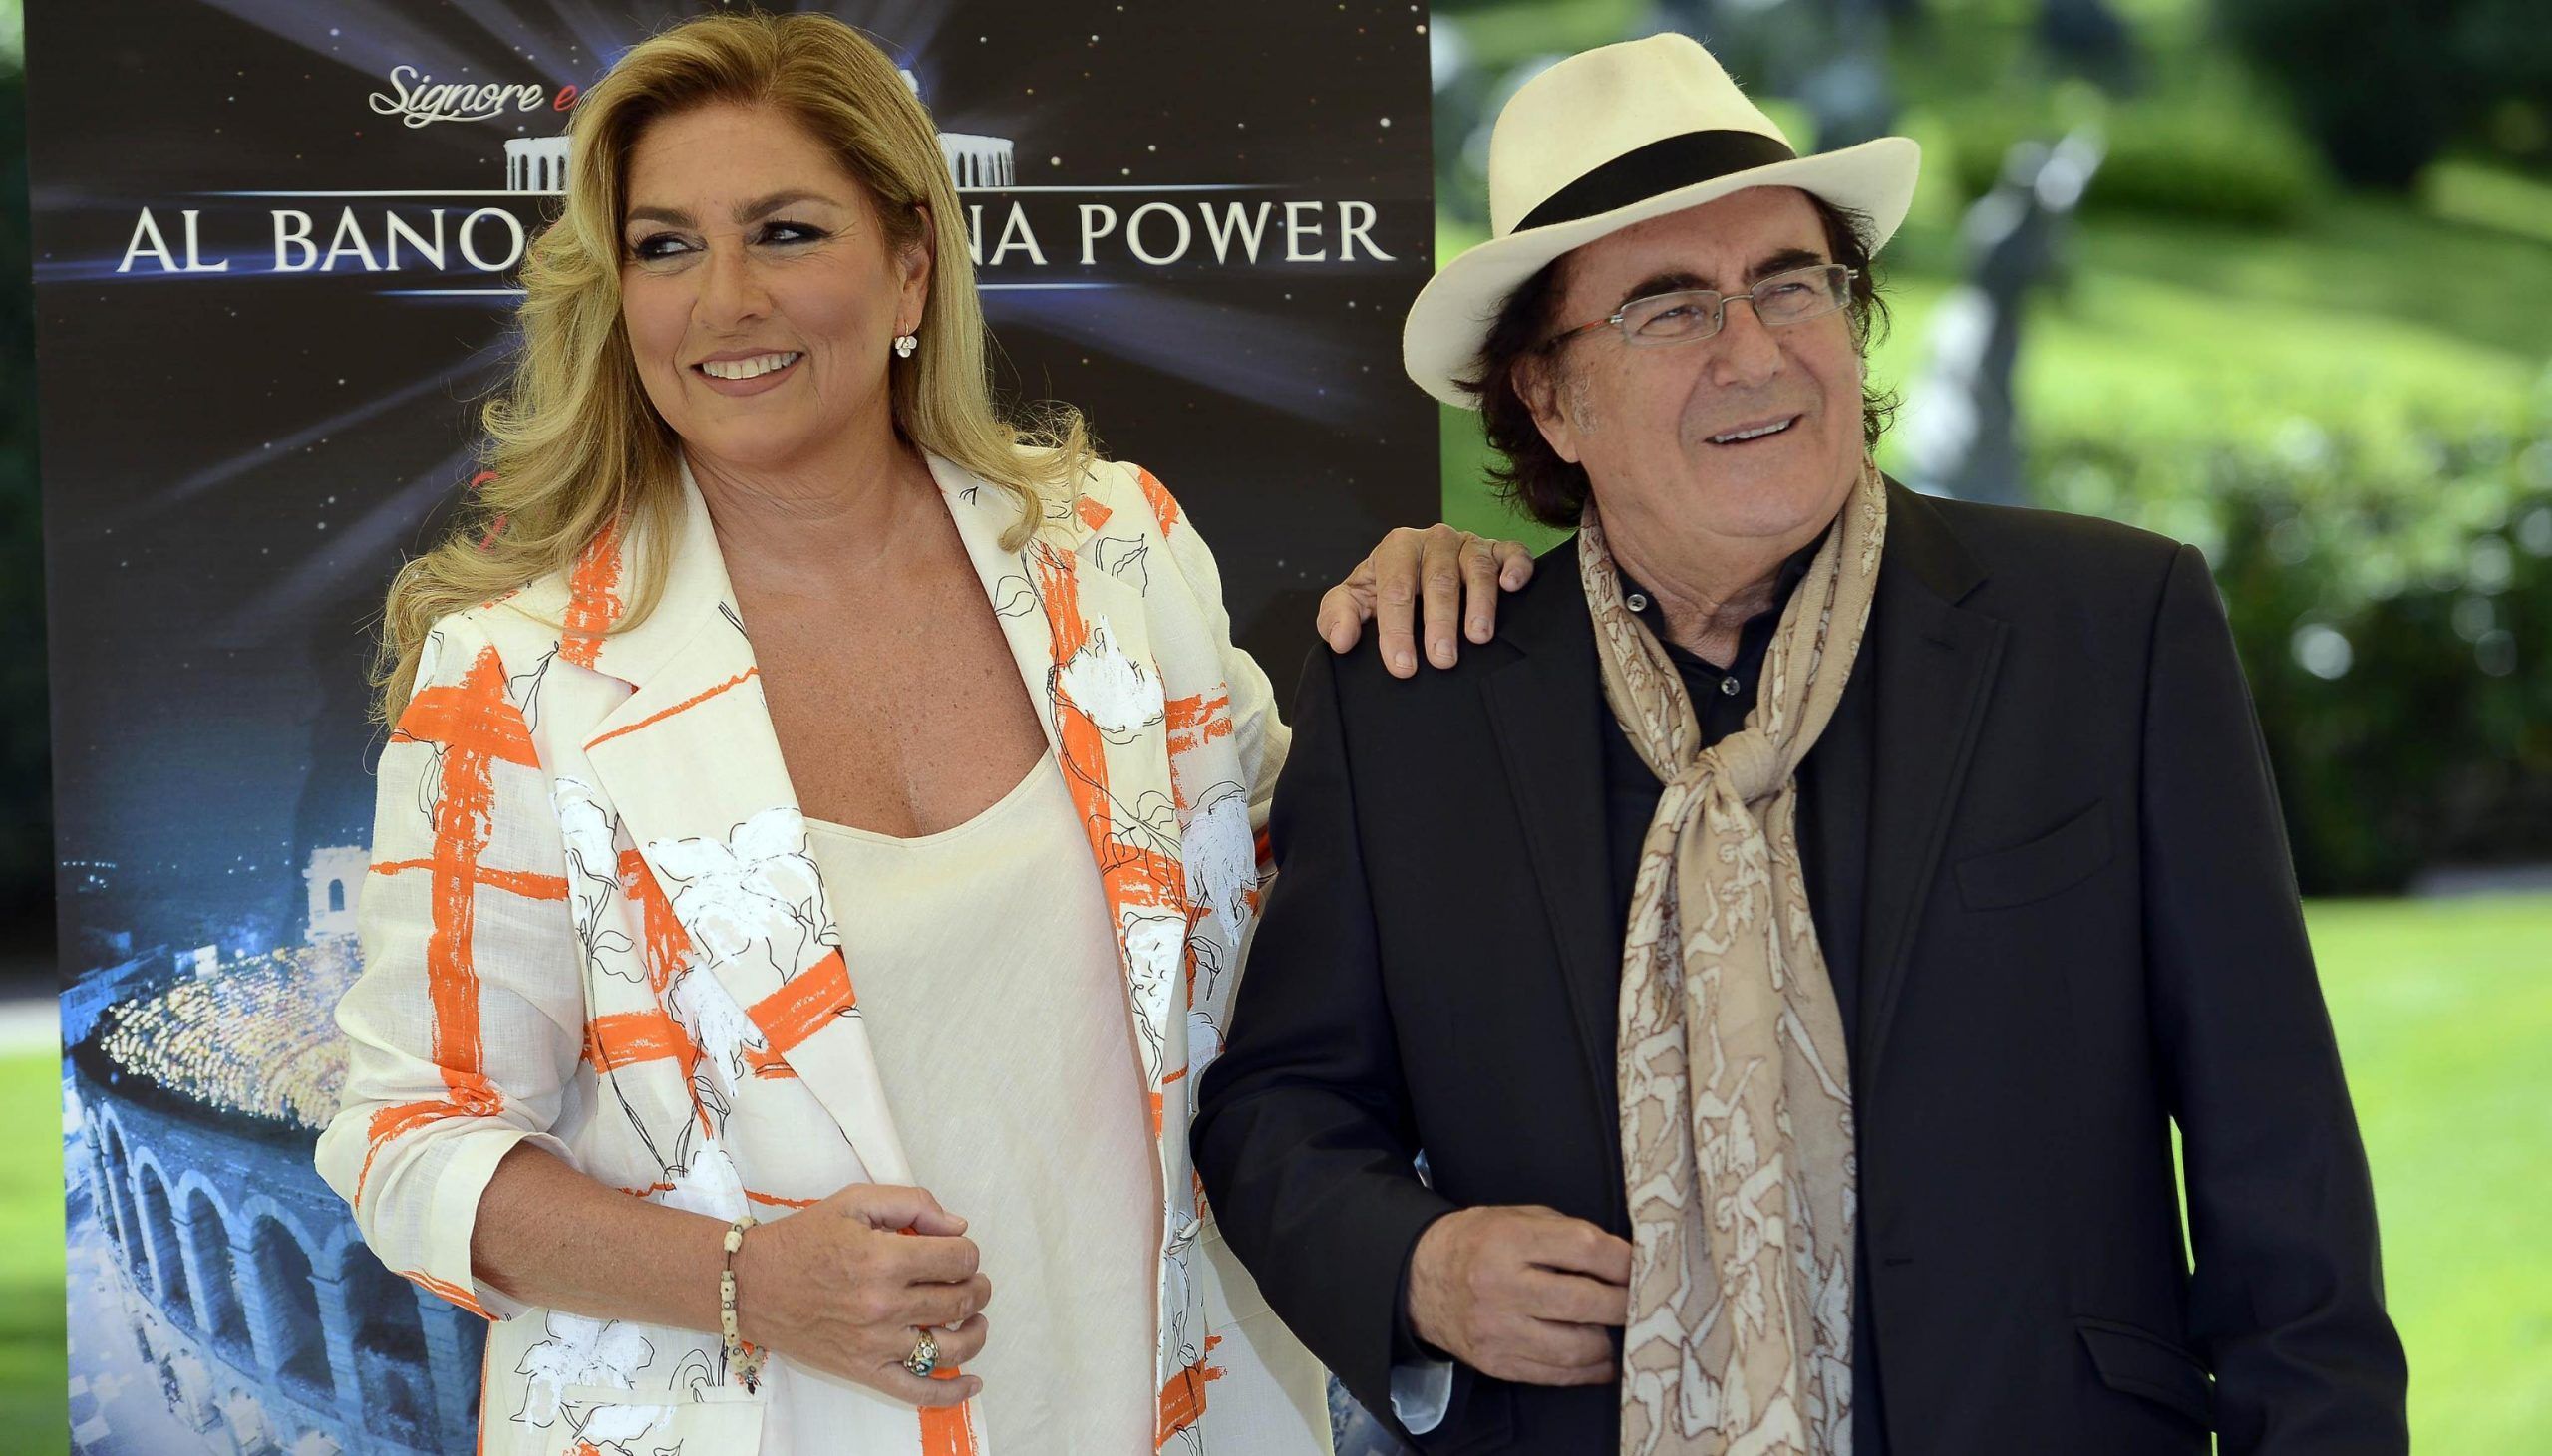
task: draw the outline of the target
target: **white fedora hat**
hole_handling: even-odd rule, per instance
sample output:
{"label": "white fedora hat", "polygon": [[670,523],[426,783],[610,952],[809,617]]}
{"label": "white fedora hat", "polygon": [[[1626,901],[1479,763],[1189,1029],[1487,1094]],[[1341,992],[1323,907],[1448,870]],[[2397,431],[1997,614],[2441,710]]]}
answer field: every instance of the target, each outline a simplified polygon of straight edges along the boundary
{"label": "white fedora hat", "polygon": [[1488,154],[1492,237],[1445,264],[1415,301],[1404,329],[1404,361],[1411,378],[1441,402],[1470,409],[1479,402],[1455,381],[1470,371],[1501,306],[1514,289],[1562,254],[1615,231],[1750,187],[1794,186],[1870,218],[1872,254],[1894,233],[1911,205],[1920,151],[1912,140],[1891,136],[1830,152],[1797,156],[1779,128],[1747,98],[1702,44],[1680,34],[1661,35],[1594,49],[1558,62],[1520,88],[1500,111]]}

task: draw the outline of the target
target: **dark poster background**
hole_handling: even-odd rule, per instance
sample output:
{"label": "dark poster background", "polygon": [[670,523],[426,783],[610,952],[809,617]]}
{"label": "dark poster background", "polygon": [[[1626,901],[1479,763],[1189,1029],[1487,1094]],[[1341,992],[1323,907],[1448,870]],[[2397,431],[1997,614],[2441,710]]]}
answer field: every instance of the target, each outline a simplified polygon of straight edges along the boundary
{"label": "dark poster background", "polygon": [[[562,88],[589,86],[629,43],[703,5],[522,0],[304,4],[287,0],[56,0],[30,5],[32,170],[45,501],[49,549],[67,1081],[84,1114],[70,1147],[74,1421],[88,1450],[463,1448],[478,1380],[476,1322],[380,1272],[307,1162],[342,1068],[326,1013],[356,967],[347,937],[371,811],[368,633],[392,568],[428,541],[474,469],[474,408],[502,378],[515,241],[554,209],[536,144],[563,131]],[[1410,3],[881,2],[820,7],[866,29],[909,71],[977,185],[986,302],[1014,390],[1084,408],[1112,455],[1142,461],[1172,486],[1217,551],[1238,632],[1289,695],[1317,596],[1387,528],[1436,515],[1436,412],[1398,370],[1398,320],[1430,266],[1426,14]],[[412,123],[429,82],[532,88],[533,109]],[[443,263],[426,257],[441,208]]]}

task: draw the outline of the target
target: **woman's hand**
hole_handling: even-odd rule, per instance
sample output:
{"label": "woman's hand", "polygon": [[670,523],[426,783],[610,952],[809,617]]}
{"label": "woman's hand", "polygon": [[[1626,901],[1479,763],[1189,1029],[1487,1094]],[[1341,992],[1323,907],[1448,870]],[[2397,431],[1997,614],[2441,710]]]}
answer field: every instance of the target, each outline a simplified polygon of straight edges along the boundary
{"label": "woman's hand", "polygon": [[936,1340],[943,1371],[978,1354],[985,1344],[991,1282],[978,1271],[978,1249],[961,1235],[966,1225],[923,1189],[858,1183],[794,1215],[748,1231],[735,1257],[739,1333],[803,1365],[862,1384],[915,1406],[952,1407],[974,1396],[982,1386],[976,1376],[920,1378],[903,1366],[926,1327]]}
{"label": "woman's hand", "polygon": [[1413,637],[1414,606],[1422,613],[1429,661],[1437,668],[1451,668],[1457,660],[1455,618],[1463,618],[1464,633],[1473,643],[1485,643],[1493,636],[1498,590],[1516,591],[1531,579],[1535,563],[1522,543],[1483,537],[1441,523],[1423,529],[1405,527],[1392,530],[1347,579],[1323,595],[1316,620],[1319,633],[1341,655],[1356,646],[1366,620],[1375,621],[1385,669],[1397,677],[1412,678],[1418,669]]}

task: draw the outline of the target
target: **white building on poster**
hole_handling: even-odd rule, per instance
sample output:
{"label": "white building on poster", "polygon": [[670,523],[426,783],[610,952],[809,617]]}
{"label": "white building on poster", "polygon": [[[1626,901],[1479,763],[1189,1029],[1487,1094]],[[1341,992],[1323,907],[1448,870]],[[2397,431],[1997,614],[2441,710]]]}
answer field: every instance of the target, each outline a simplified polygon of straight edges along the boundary
{"label": "white building on poster", "polygon": [[[1011,139],[978,135],[941,133],[937,140],[954,184],[961,189],[1007,187],[1016,184],[1015,144]],[[518,137],[505,140],[506,191],[557,194],[565,191],[569,160],[569,138],[561,137]],[[918,78],[908,70],[899,73],[918,98],[920,92]]]}
{"label": "white building on poster", "polygon": [[317,945],[333,937],[350,937],[356,933],[357,898],[370,866],[364,846],[333,846],[314,849],[309,865],[302,871],[308,888],[307,943]]}
{"label": "white building on poster", "polygon": [[507,139],[504,145],[507,168],[505,189],[518,192],[562,193],[565,188],[569,150],[569,138],[562,136],[540,138],[522,137]]}

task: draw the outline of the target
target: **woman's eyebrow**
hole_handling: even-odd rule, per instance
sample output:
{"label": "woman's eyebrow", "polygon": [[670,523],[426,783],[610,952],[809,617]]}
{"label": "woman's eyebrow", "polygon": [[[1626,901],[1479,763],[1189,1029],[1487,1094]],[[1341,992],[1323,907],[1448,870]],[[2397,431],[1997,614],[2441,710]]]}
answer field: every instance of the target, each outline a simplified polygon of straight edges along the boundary
{"label": "woman's eyebrow", "polygon": [[[739,204],[732,214],[738,224],[750,223],[798,202],[813,201],[835,206],[841,205],[834,199],[821,193],[805,189],[789,189]],[[626,217],[629,222],[651,221],[684,227],[697,225],[691,213],[684,209],[652,206],[633,207]]]}

